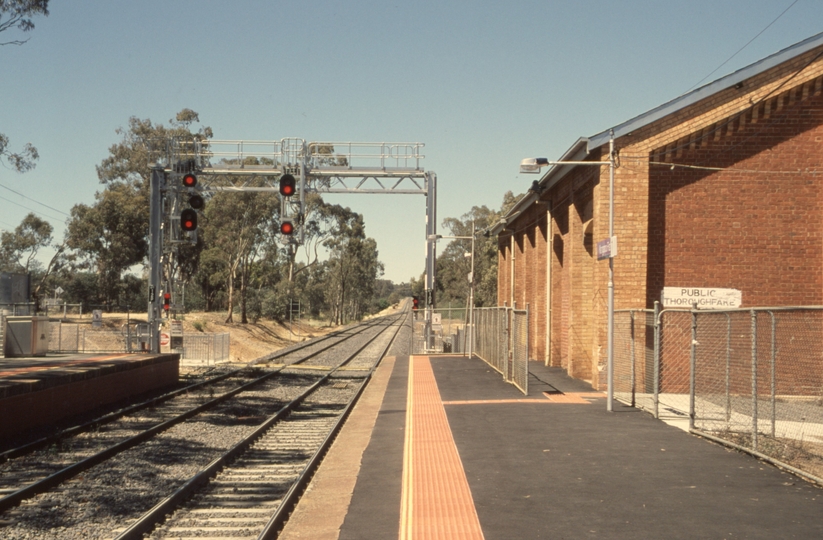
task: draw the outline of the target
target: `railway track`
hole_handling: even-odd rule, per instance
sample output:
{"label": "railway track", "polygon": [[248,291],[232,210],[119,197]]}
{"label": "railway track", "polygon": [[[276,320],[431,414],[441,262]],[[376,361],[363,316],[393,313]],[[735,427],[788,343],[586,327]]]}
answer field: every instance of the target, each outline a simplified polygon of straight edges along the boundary
{"label": "railway track", "polygon": [[[234,532],[263,527],[272,534],[278,530],[317,461],[380,358],[386,353],[407,315],[393,318],[383,318],[263,359],[250,368],[234,371],[167,398],[59,439],[60,443],[39,441],[27,449],[17,449],[0,455],[7,460],[0,467],[0,536],[11,538],[63,537],[68,538],[142,538],[174,511],[174,518],[151,534],[153,538],[186,536],[200,526],[201,533],[219,527],[224,538],[231,523],[243,525]],[[255,504],[254,519],[236,512],[244,497],[251,502],[264,497],[266,504]],[[272,516],[262,516],[261,508],[283,508]],[[227,500],[229,510],[218,510],[215,501]],[[224,521],[212,521],[211,511]]]}

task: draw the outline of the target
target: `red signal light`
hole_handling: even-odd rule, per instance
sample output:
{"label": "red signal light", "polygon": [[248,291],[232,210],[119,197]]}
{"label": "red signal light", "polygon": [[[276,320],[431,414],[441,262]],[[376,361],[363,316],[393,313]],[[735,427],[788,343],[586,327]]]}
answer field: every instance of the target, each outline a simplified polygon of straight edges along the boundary
{"label": "red signal light", "polygon": [[163,300],[164,302],[163,306],[164,310],[168,312],[170,308],[170,303],[171,295],[169,292],[165,292],[163,296]]}
{"label": "red signal light", "polygon": [[417,297],[413,297],[413,309],[417,310],[419,305],[419,300]]}
{"label": "red signal light", "polygon": [[183,231],[193,231],[197,229],[197,214],[195,210],[189,208],[181,211],[180,220],[180,226]]}
{"label": "red signal light", "polygon": [[196,187],[197,183],[197,177],[193,174],[189,173],[184,176],[182,182],[184,187],[191,188]]}
{"label": "red signal light", "polygon": [[296,191],[296,180],[294,176],[290,174],[286,174],[281,177],[279,183],[279,193],[283,196],[289,197],[294,195]]}
{"label": "red signal light", "polygon": [[283,221],[280,226],[280,230],[281,234],[288,235],[292,235],[294,231],[294,224],[290,221]]}

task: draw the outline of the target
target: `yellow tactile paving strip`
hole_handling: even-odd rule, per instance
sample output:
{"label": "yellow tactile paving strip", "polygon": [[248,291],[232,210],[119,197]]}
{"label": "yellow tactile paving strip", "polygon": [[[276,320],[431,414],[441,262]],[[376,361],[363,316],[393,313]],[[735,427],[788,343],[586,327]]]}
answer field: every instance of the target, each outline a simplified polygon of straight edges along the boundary
{"label": "yellow tactile paving strip", "polygon": [[430,362],[429,357],[409,357],[409,375],[400,532],[400,540],[457,539],[484,539],[466,476],[449,425]]}
{"label": "yellow tactile paving strip", "polygon": [[607,397],[605,393],[599,392],[567,393],[557,394],[552,394],[544,392],[544,398],[529,398],[513,399],[491,400],[466,400],[444,401],[442,405],[463,405],[486,404],[519,404],[526,403],[549,404],[591,404],[593,400]]}

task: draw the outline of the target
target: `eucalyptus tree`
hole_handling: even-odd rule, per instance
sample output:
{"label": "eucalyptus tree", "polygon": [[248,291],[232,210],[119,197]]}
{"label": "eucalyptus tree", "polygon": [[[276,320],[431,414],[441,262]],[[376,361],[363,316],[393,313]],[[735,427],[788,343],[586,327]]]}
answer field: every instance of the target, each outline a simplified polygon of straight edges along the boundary
{"label": "eucalyptus tree", "polygon": [[[38,15],[48,16],[48,6],[49,0],[0,0],[0,33],[17,30],[24,33],[34,29],[34,24],[31,17]],[[34,168],[39,155],[37,149],[28,142],[21,152],[13,152],[9,150],[9,137],[0,132],[0,162],[6,161],[14,171],[25,172]],[[14,39],[10,41],[0,41],[0,45],[21,45],[28,41],[28,39]]]}
{"label": "eucalyptus tree", "polygon": [[102,295],[109,301],[116,297],[119,279],[128,268],[145,262],[148,252],[150,165],[166,156],[167,141],[172,138],[205,142],[213,135],[210,127],[201,127],[193,132],[194,124],[199,123],[199,115],[190,109],[182,109],[170,123],[169,127],[152,123],[149,119],[130,118],[128,128],[115,130],[122,139],[109,148],[109,155],[96,168],[98,178],[105,188],[95,194],[95,201],[92,205],[78,204],[73,207],[67,229],[66,243],[78,256],[80,265],[97,273]]}
{"label": "eucalyptus tree", "polygon": [[30,212],[13,231],[5,231],[0,234],[0,265],[3,271],[26,273],[33,269],[33,265],[37,263],[35,258],[39,250],[49,246],[52,240],[53,228],[51,224]]}
{"label": "eucalyptus tree", "polygon": [[[279,216],[279,195],[268,192],[219,192],[210,198],[204,211],[203,240],[208,248],[210,256],[221,262],[220,269],[221,275],[225,276],[227,296],[227,315],[226,322],[232,322],[235,304],[235,293],[239,290],[241,309],[241,322],[247,323],[246,303],[250,270],[259,257],[263,254],[263,246],[275,233]],[[249,187],[256,187],[261,180],[249,182]]]}
{"label": "eucalyptus tree", "polygon": [[333,235],[323,243],[331,251],[328,263],[328,276],[326,295],[331,321],[336,324],[342,324],[348,320],[360,318],[365,312],[373,296],[376,281],[383,273],[383,264],[379,261],[376,241],[365,236],[365,225],[362,216],[346,208],[338,208],[336,214],[336,224]]}

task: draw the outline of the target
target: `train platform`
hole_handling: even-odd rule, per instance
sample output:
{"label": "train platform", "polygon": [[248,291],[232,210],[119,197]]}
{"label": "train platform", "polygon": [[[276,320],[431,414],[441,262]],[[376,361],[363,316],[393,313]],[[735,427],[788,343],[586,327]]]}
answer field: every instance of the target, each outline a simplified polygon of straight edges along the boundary
{"label": "train platform", "polygon": [[525,396],[480,359],[455,356],[385,358],[279,537],[283,539],[427,539],[730,538],[823,538],[823,489],[752,457],[715,444],[654,419],[651,415],[615,402],[614,412],[606,411],[605,396],[580,381],[569,378],[562,370],[532,363],[529,396]]}
{"label": "train platform", "polygon": [[156,389],[176,384],[179,376],[179,354],[133,354],[117,353],[113,354],[50,354],[46,356],[10,358],[0,357],[0,437],[9,437],[27,430],[53,424],[64,418],[80,414],[100,406]]}

